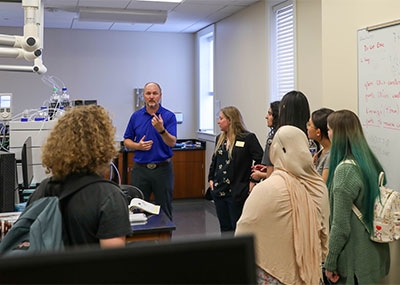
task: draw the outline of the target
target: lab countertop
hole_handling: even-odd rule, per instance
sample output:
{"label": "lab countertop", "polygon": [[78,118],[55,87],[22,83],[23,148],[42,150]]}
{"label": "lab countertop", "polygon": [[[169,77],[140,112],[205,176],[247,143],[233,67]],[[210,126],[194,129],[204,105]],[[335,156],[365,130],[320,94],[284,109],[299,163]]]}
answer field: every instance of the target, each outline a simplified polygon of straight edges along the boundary
{"label": "lab countertop", "polygon": [[[176,145],[171,149],[174,151],[180,151],[199,150],[205,150],[206,148],[206,143],[204,140],[194,139],[178,139]],[[121,141],[121,147],[120,152],[134,152],[134,150],[131,150],[125,147]]]}

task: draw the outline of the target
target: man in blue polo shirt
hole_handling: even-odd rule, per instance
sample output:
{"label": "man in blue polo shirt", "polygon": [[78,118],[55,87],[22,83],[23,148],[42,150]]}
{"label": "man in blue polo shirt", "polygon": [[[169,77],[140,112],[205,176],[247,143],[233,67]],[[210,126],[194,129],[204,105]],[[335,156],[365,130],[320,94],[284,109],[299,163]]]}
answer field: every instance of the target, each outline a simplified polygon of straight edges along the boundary
{"label": "man in blue polo shirt", "polygon": [[134,163],[131,174],[131,184],[137,187],[143,191],[145,198],[148,201],[152,192],[154,193],[155,203],[159,205],[169,218],[172,219],[172,203],[174,180],[174,176],[171,158],[173,154],[171,148],[175,145],[176,141],[177,126],[175,114],[161,106],[160,102],[162,94],[159,84],[152,82],[148,82],[144,87],[144,95],[145,107],[135,112],[131,117],[124,135],[124,143],[127,148],[135,150]]}

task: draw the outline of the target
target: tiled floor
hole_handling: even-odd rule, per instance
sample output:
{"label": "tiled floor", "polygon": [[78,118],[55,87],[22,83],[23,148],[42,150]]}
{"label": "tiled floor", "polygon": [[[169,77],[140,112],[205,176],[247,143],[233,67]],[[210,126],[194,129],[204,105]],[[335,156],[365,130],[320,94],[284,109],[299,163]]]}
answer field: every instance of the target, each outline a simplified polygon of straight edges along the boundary
{"label": "tiled floor", "polygon": [[176,226],[176,230],[173,232],[172,239],[175,240],[184,240],[189,238],[210,237],[216,237],[220,236],[219,223],[216,214],[213,202],[200,198],[198,199],[181,199],[173,201],[173,220]]}

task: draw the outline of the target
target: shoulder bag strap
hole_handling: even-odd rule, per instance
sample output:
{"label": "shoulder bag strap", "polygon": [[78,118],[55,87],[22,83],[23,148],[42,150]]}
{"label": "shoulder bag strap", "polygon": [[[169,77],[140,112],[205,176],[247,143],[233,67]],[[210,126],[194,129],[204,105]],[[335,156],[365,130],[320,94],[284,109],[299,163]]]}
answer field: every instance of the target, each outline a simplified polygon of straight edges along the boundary
{"label": "shoulder bag strap", "polygon": [[[370,234],[370,232],[368,228],[364,222],[363,220],[363,216],[362,214],[357,207],[356,207],[353,203],[352,208],[353,211],[364,226],[368,233]],[[378,179],[378,182],[379,190],[381,189],[379,188],[383,186],[384,176],[384,172],[380,172]],[[380,196],[379,194],[379,198],[380,200]]]}
{"label": "shoulder bag strap", "polygon": [[[357,207],[353,204],[352,205],[352,210],[357,217],[363,225],[367,232],[370,233],[369,229],[368,228],[364,222],[363,219],[363,215]],[[338,166],[344,164],[351,164],[356,165],[356,162],[354,160],[350,159],[346,159],[342,161],[338,164]]]}
{"label": "shoulder bag strap", "polygon": [[357,207],[353,204],[352,206],[352,210],[363,225],[368,233],[370,233],[369,229],[368,228],[364,222],[363,220],[363,216],[362,214]]}

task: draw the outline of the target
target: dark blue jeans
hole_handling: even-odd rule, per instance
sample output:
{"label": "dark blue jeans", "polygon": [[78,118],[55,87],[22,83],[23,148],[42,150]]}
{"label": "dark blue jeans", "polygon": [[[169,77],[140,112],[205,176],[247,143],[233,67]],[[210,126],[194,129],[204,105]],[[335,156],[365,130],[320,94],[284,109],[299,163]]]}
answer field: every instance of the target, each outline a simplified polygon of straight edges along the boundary
{"label": "dark blue jeans", "polygon": [[243,209],[243,205],[240,205],[233,200],[232,196],[225,197],[221,197],[215,194],[211,190],[213,200],[216,207],[217,216],[220,224],[220,228],[221,232],[235,231],[236,227],[236,224],[240,217]]}
{"label": "dark blue jeans", "polygon": [[149,169],[144,166],[140,166],[136,164],[133,165],[131,173],[131,184],[139,188],[143,193],[146,201],[150,200],[151,193],[154,193],[154,199],[155,204],[160,205],[162,209],[168,217],[172,220],[172,205],[174,182],[174,176],[172,164],[171,160],[168,164],[157,167],[154,169]]}

